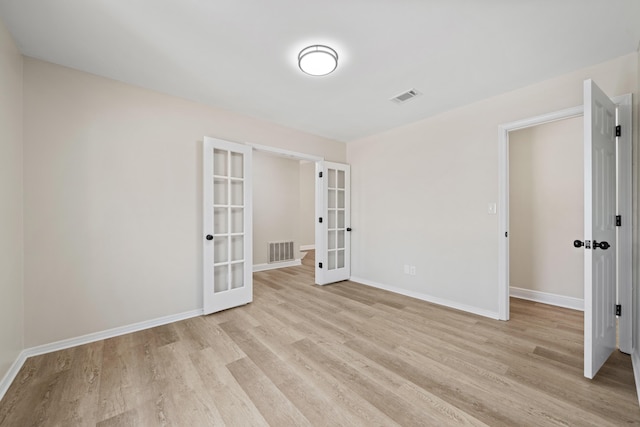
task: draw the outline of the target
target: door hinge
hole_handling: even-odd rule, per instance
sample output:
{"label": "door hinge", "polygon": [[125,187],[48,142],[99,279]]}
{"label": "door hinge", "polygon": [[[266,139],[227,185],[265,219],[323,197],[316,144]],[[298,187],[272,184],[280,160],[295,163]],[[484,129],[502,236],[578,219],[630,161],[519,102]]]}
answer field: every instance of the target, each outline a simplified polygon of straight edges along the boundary
{"label": "door hinge", "polygon": [[621,316],[621,305],[619,304],[615,306],[616,312],[615,310],[616,316]]}
{"label": "door hinge", "polygon": [[323,222],[323,218],[321,217],[319,217],[319,223],[322,223]]}
{"label": "door hinge", "polygon": [[620,227],[622,225],[621,220],[621,215],[616,215],[615,219],[615,223],[617,227]]}
{"label": "door hinge", "polygon": [[323,268],[323,263],[321,262],[319,262],[318,265],[319,268]]}
{"label": "door hinge", "polygon": [[323,176],[323,172],[321,172],[323,171],[319,172],[319,178],[322,178]]}
{"label": "door hinge", "polygon": [[615,129],[615,135],[616,137],[620,137],[621,135],[621,125],[617,125]]}

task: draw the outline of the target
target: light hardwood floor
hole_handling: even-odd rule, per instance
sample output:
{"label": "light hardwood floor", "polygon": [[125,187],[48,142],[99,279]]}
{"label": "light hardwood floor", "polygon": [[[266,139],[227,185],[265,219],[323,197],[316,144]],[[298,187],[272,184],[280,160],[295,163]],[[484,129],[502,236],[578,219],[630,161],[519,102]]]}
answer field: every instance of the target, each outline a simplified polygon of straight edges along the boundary
{"label": "light hardwood floor", "polygon": [[603,426],[640,425],[640,414],[629,357],[616,351],[593,382],[582,377],[582,313],[514,299],[511,303],[512,321],[493,321],[350,282],[321,287],[313,286],[313,267],[303,266],[255,273],[255,302],[246,306],[28,359],[0,405],[0,426],[309,426],[443,426],[447,425],[532,426]]}

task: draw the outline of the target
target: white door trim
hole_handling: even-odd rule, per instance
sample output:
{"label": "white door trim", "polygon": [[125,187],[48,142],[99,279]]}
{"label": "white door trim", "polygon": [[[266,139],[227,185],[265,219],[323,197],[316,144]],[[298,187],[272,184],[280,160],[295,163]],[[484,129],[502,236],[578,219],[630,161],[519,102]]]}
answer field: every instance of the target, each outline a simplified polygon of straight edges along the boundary
{"label": "white door trim", "polygon": [[286,157],[297,160],[303,160],[315,162],[324,161],[324,157],[316,156],[297,152],[279,148],[275,147],[268,146],[257,144],[249,143],[245,145],[251,146],[254,150],[278,155],[284,157]]}
{"label": "white door trim", "polygon": [[[503,124],[498,127],[499,148],[498,167],[499,192],[498,199],[498,313],[500,320],[509,320],[509,247],[508,240],[505,236],[509,228],[509,213],[508,204],[509,184],[508,180],[509,174],[508,153],[509,132],[569,118],[578,117],[584,115],[584,105],[574,107]],[[632,193],[631,189],[632,175],[632,156],[623,154],[631,151],[632,137],[631,123],[632,119],[632,94],[626,94],[612,98],[615,104],[619,106],[620,122],[629,130],[622,133],[620,140],[621,145],[619,166],[617,171],[620,184],[620,198],[624,203],[619,207],[619,213],[628,218],[627,224],[631,228],[631,219]],[[620,319],[620,349],[626,352],[627,347],[631,352],[631,328],[632,324],[630,296],[632,287],[631,280],[631,233],[624,233],[627,239],[620,242],[619,260],[620,284],[619,295],[629,301],[628,310],[623,310],[623,315]]]}
{"label": "white door trim", "polygon": [[498,208],[498,239],[499,243],[498,250],[498,314],[500,320],[509,320],[510,315],[509,310],[509,244],[507,236],[509,225],[509,153],[508,149],[509,137],[509,132],[565,119],[576,117],[583,115],[584,109],[583,105],[547,114],[499,125],[499,149],[498,170],[499,185]]}

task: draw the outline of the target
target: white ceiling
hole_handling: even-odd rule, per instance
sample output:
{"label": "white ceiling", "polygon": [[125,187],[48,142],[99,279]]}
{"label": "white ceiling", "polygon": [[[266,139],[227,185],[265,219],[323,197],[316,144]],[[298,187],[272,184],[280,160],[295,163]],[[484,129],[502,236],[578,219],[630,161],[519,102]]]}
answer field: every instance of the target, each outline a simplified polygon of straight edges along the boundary
{"label": "white ceiling", "polygon": [[[23,54],[73,68],[245,114],[340,141],[346,142],[424,118],[456,107],[635,51],[640,40],[640,0],[320,0],[0,0],[0,18],[5,22]],[[327,77],[310,77],[297,69],[297,53],[310,44],[327,44],[339,52],[338,70]],[[390,98],[413,87],[424,94],[401,105],[390,102]]]}

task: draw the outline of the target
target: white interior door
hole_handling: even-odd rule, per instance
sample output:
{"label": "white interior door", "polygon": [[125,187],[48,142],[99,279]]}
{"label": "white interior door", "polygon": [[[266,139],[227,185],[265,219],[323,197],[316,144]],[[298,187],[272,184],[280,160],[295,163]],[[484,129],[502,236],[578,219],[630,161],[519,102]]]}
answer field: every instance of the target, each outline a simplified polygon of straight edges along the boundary
{"label": "white interior door", "polygon": [[205,136],[203,155],[203,184],[204,194],[203,199],[204,263],[203,285],[204,313],[208,314],[252,302],[252,177],[252,150],[249,146],[211,138]]}
{"label": "white interior door", "polygon": [[616,109],[612,100],[590,80],[585,80],[584,85],[584,132],[585,156],[584,233],[585,262],[584,289],[584,376],[592,379],[616,347],[616,228],[615,224],[616,206]]}
{"label": "white interior door", "polygon": [[328,162],[318,162],[317,167],[316,211],[317,215],[316,232],[316,284],[322,285],[350,279],[350,165]]}

